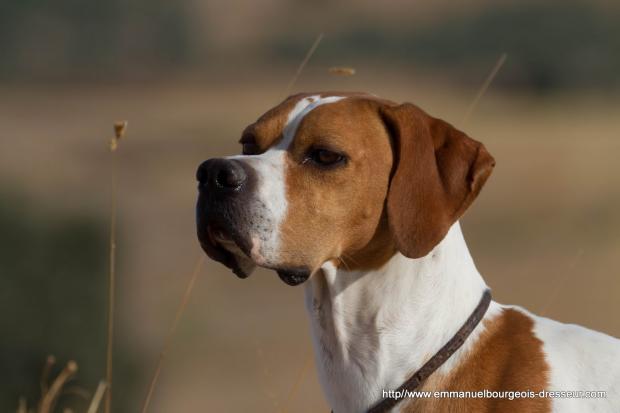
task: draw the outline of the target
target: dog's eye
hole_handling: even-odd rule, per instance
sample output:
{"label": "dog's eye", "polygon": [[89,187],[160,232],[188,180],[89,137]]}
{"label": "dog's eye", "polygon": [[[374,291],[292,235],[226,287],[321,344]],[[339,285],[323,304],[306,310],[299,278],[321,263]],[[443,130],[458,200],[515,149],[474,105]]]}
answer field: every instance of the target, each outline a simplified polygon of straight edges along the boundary
{"label": "dog's eye", "polygon": [[259,147],[256,143],[252,142],[243,142],[242,145],[242,154],[245,155],[254,155],[259,153],[260,152],[260,148]]}
{"label": "dog's eye", "polygon": [[345,162],[346,158],[343,154],[325,149],[314,149],[308,155],[307,159],[320,166],[325,167],[329,167],[336,166]]}

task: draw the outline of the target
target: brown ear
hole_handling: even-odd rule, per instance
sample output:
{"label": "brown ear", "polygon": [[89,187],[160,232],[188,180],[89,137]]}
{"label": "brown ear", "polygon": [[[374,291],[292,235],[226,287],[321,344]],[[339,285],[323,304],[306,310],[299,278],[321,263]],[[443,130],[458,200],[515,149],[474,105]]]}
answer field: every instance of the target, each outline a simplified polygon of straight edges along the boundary
{"label": "brown ear", "polygon": [[408,103],[396,106],[385,106],[380,109],[393,143],[394,159],[393,171],[387,198],[387,211],[389,225],[399,251],[407,257],[417,258],[427,255],[445,236],[450,228],[461,216],[476,197],[492,171],[495,161],[482,144],[470,138],[444,121],[432,117],[414,105]]}

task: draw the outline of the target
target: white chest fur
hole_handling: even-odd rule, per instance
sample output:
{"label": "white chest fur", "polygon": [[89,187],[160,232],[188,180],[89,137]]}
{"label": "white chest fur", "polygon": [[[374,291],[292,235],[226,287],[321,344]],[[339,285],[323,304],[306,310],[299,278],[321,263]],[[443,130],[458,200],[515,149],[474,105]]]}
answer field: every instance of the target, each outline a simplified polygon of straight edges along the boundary
{"label": "white chest fur", "polygon": [[[323,274],[315,274],[306,287],[306,305],[309,313],[316,360],[322,386],[328,401],[336,413],[357,412],[364,411],[382,397],[382,390],[395,389],[448,341],[475,308],[486,286],[476,269],[467,248],[457,222],[441,243],[428,255],[419,259],[410,259],[396,253],[381,269],[365,272],[339,270],[330,263],[323,265]],[[448,369],[459,360],[460,349],[441,369]],[[474,341],[477,331],[467,342]],[[497,307],[493,304],[487,316]]]}

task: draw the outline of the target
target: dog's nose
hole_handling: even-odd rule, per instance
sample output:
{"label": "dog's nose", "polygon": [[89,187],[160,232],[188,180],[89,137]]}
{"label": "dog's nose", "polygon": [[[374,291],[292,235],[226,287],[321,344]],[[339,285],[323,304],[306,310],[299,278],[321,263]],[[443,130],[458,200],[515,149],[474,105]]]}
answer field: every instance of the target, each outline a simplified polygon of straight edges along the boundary
{"label": "dog's nose", "polygon": [[218,159],[210,159],[202,163],[197,170],[196,177],[200,185],[212,191],[239,190],[247,180],[247,175],[239,161],[216,158]]}

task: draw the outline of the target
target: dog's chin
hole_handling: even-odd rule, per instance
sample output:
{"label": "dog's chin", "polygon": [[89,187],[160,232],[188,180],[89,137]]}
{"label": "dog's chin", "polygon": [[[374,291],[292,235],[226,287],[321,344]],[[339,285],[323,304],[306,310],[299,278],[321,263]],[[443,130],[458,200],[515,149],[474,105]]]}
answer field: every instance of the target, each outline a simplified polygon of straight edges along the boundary
{"label": "dog's chin", "polygon": [[279,277],[282,281],[291,286],[296,286],[302,284],[310,278],[311,274],[310,270],[306,268],[299,268],[295,269],[280,269],[276,270]]}
{"label": "dog's chin", "polygon": [[296,286],[301,284],[308,280],[311,274],[311,271],[305,267],[301,268],[295,268],[277,267],[256,263],[251,258],[244,254],[240,247],[232,240],[218,241],[222,248],[223,248],[229,252],[235,259],[237,264],[237,268],[232,268],[234,273],[241,278],[247,278],[258,266],[276,271],[280,279],[288,285],[292,286]]}

